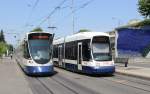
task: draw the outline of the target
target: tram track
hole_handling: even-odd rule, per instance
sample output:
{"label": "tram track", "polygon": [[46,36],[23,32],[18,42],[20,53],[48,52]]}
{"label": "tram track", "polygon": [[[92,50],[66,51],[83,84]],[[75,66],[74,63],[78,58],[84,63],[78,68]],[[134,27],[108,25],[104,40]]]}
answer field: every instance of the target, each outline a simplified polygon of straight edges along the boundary
{"label": "tram track", "polygon": [[34,77],[27,77],[26,75],[26,80],[27,78],[29,86],[31,89],[33,94],[54,94],[54,92],[42,81],[38,78]]}
{"label": "tram track", "polygon": [[75,83],[77,82],[73,80],[75,79],[78,80],[80,80],[80,77],[77,77],[73,79],[68,79],[68,78],[63,76],[59,74],[55,75],[55,77],[52,77],[48,79],[53,79],[54,80],[63,86],[64,86],[76,94],[102,94],[99,92],[95,91],[90,88],[86,87],[83,85],[79,83]]}
{"label": "tram track", "polygon": [[51,79],[58,83],[67,89],[71,91],[75,94],[80,94],[68,86],[63,83],[62,83],[54,78],[52,77]]}
{"label": "tram track", "polygon": [[[150,92],[149,88],[145,89],[144,87],[150,87],[150,85],[148,84],[137,81],[129,80],[128,78],[128,80],[123,77],[119,77],[118,75],[116,76],[115,74],[115,77],[110,79],[111,78],[103,78],[104,80],[109,81],[116,83],[122,84],[122,85],[126,86],[137,89],[148,92]],[[139,85],[134,85],[137,84]]]}
{"label": "tram track", "polygon": [[[124,77],[121,77],[121,75],[118,75],[114,77],[117,79],[123,79],[131,82],[136,83],[147,86],[150,86],[150,82],[147,80],[140,78],[135,78],[131,80],[132,79],[128,79]],[[132,76],[132,78],[133,78],[133,77]],[[138,81],[138,79],[139,79],[139,80]]]}
{"label": "tram track", "polygon": [[[33,91],[38,91],[33,94],[40,94],[42,93],[37,93],[39,90],[37,90],[37,87],[43,88],[45,89],[40,90],[41,92],[42,90],[43,94],[102,94],[100,93],[99,93],[88,88],[84,87],[81,85],[73,82],[68,79],[65,78],[60,75],[57,74],[57,75],[50,77],[33,77],[28,79],[31,87]],[[44,92],[48,92],[49,93],[44,93]],[[36,85],[33,84],[36,83]],[[38,87],[37,85],[38,83]]]}
{"label": "tram track", "polygon": [[[53,76],[47,77],[26,77],[29,78],[29,82],[31,85],[33,91],[37,91],[36,92],[32,94],[107,94],[111,93],[111,91],[113,92],[112,94],[120,93],[127,94],[124,92],[128,91],[128,94],[138,94],[142,93],[145,94],[149,94],[150,92],[149,87],[150,89],[150,82],[146,80],[132,77],[124,76],[116,74],[114,76],[110,77],[102,77],[104,76],[97,77],[93,77],[86,75],[79,74],[61,70],[60,71],[62,71]],[[58,71],[60,70],[56,70]],[[108,91],[109,89],[110,91]],[[41,92],[43,93],[40,93]]]}
{"label": "tram track", "polygon": [[54,94],[54,92],[49,88],[47,87],[49,86],[45,86],[47,85],[43,83],[39,78],[34,78],[40,82],[38,83],[42,83],[41,84],[50,94]]}
{"label": "tram track", "polygon": [[[54,81],[55,82],[61,86],[65,87],[66,89],[70,91],[74,94],[80,94],[68,86],[63,83],[62,83],[54,78],[52,77],[50,78],[45,78],[47,79],[40,78],[42,79],[38,78],[34,78],[37,80],[41,83],[41,85],[45,87],[50,93],[51,94],[57,94],[55,93],[46,85],[50,84],[51,83],[47,83],[52,79],[52,81]],[[57,85],[56,87],[58,87]]]}
{"label": "tram track", "polygon": [[[108,76],[97,76],[95,77],[87,75],[78,74],[75,73],[76,77],[78,75],[80,75],[77,77],[82,79],[84,76],[84,79],[88,81],[90,79],[93,83],[97,83],[103,81],[104,79],[106,83],[107,82],[116,83],[113,85],[115,85],[119,84],[130,88],[134,88],[145,92],[150,93],[150,89],[149,91],[150,86],[150,82],[149,81],[144,79],[138,78],[127,76],[120,75],[116,74],[113,76],[112,77]],[[57,69],[60,70],[62,71],[62,69]],[[64,71],[66,72],[65,69]]]}
{"label": "tram track", "polygon": [[[32,85],[30,85],[33,91],[37,91],[35,92],[34,93],[34,94],[38,94],[36,93],[38,92],[36,88],[38,87],[36,85],[33,85],[33,84],[35,81],[37,85],[37,81],[39,84],[38,88],[39,87],[44,88],[44,90],[39,90],[43,92],[44,93],[41,94],[45,94],[45,93],[44,92],[49,92],[47,93],[46,94],[58,94],[60,93],[58,93],[53,89],[56,87],[62,87],[66,88],[62,90],[64,91],[67,92],[73,92],[69,94],[82,94],[80,93],[79,93],[65,84],[61,82],[54,78],[49,77],[47,78],[36,78],[32,78],[32,82],[30,78],[31,83],[30,84]],[[55,84],[54,88],[53,86],[50,86],[52,84],[53,85],[54,82]],[[33,79],[34,79],[34,81],[33,83]],[[39,94],[40,94],[42,93],[38,93]]]}

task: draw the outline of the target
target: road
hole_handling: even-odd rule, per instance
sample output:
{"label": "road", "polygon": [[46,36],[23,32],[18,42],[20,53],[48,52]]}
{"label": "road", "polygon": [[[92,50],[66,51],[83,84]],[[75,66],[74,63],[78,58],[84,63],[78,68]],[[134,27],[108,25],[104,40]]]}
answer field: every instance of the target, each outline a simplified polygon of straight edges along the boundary
{"label": "road", "polygon": [[1,75],[0,79],[1,83],[0,88],[0,93],[3,94],[50,94],[150,94],[150,81],[142,79],[126,76],[121,75],[117,74],[114,74],[114,76],[91,76],[83,74],[75,73],[58,68],[55,68],[56,73],[54,75],[47,77],[34,77],[26,76],[19,67],[15,61],[7,58],[5,58],[0,64],[0,69]]}
{"label": "road", "polygon": [[84,74],[72,73],[72,72],[57,68],[55,68],[56,72],[57,73],[52,76],[48,77],[30,77],[26,76],[26,78],[29,83],[29,85],[32,90],[34,94],[150,94],[150,89],[149,91],[150,86],[150,82],[146,80],[136,78],[132,77],[124,76],[116,74],[113,76],[101,76],[96,77],[90,76]]}

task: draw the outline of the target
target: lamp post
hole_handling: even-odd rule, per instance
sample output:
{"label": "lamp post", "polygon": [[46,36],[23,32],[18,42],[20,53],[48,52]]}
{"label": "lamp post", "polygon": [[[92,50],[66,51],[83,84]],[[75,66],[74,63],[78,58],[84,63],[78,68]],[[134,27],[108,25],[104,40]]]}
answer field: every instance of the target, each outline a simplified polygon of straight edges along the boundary
{"label": "lamp post", "polygon": [[56,29],[58,28],[54,26],[50,26],[47,28],[52,29],[53,32],[55,28]]}
{"label": "lamp post", "polygon": [[20,39],[16,39],[17,37],[15,36],[19,36],[20,38],[20,34],[18,33],[4,33],[6,34],[15,35],[13,37],[15,38],[18,43],[16,44],[19,44]]}
{"label": "lamp post", "polygon": [[117,22],[117,26],[115,27],[120,27],[122,22],[121,20],[115,17],[112,17],[112,20],[116,20]]}
{"label": "lamp post", "polygon": [[74,35],[75,31],[75,18],[74,20],[75,16],[74,13],[75,15],[74,10],[74,0],[71,0],[71,8],[72,20],[72,32]]}

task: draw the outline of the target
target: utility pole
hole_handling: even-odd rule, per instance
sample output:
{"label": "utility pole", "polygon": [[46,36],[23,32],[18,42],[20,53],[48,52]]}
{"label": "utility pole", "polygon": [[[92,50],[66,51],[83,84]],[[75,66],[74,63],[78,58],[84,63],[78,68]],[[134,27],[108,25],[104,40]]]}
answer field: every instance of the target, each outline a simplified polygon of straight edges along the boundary
{"label": "utility pole", "polygon": [[112,20],[116,20],[117,22],[117,26],[115,27],[120,27],[121,25],[121,20],[115,17],[112,17]]}
{"label": "utility pole", "polygon": [[[19,43],[21,40],[20,41],[19,37],[21,37],[21,34],[19,33],[4,33],[6,34],[15,35],[13,37],[15,38],[17,42],[15,43],[19,45]],[[18,36],[18,39],[17,38]]]}
{"label": "utility pole", "polygon": [[74,18],[74,0],[72,0],[72,8],[71,6],[72,14],[72,25],[73,35],[75,32],[74,28],[75,30]]}
{"label": "utility pole", "polygon": [[54,29],[58,28],[54,26],[49,26],[48,28],[52,30],[53,33],[54,31]]}

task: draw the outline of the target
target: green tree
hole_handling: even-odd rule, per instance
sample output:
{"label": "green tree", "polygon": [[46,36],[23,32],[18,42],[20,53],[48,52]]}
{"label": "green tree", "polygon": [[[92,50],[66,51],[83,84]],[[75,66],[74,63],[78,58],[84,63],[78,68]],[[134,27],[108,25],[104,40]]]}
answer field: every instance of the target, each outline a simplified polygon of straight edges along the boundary
{"label": "green tree", "polygon": [[6,43],[2,42],[0,42],[0,57],[1,57],[3,53],[4,55],[7,51],[7,47]]}
{"label": "green tree", "polygon": [[83,32],[90,32],[90,30],[86,29],[82,29],[78,31],[78,33]]}
{"label": "green tree", "polygon": [[4,42],[5,44],[5,39],[4,35],[3,30],[1,30],[0,35],[0,42]]}
{"label": "green tree", "polygon": [[31,31],[32,32],[43,32],[43,29],[39,27],[36,28]]}
{"label": "green tree", "polygon": [[146,18],[150,18],[150,0],[139,0],[138,3],[138,9],[140,14]]}
{"label": "green tree", "polygon": [[9,44],[8,43],[7,47],[10,53],[12,53],[14,48],[13,49],[13,45]]}

